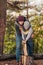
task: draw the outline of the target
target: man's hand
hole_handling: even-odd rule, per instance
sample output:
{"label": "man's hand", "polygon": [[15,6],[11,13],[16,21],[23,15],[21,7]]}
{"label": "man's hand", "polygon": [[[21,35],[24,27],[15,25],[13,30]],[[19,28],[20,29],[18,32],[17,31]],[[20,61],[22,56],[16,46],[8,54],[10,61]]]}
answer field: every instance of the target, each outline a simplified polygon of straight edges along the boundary
{"label": "man's hand", "polygon": [[22,40],[22,43],[26,43],[26,40]]}
{"label": "man's hand", "polygon": [[32,34],[31,37],[34,38],[34,34]]}

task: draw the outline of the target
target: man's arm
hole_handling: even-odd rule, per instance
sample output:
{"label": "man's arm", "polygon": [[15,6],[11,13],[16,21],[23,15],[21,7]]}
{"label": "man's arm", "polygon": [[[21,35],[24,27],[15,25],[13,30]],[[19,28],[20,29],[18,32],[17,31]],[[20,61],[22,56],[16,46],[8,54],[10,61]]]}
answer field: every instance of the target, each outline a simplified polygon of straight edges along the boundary
{"label": "man's arm", "polygon": [[26,38],[26,41],[30,38],[33,32],[32,27],[30,27],[28,34]]}
{"label": "man's arm", "polygon": [[15,25],[15,28],[17,35],[21,35],[21,33],[18,25],[17,24],[13,24]]}

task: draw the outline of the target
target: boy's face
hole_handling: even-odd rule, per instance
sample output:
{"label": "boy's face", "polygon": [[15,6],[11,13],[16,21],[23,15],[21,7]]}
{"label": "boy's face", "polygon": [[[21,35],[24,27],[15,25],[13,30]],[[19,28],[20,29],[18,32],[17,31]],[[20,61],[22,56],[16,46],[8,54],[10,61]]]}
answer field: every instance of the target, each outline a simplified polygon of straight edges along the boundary
{"label": "boy's face", "polygon": [[27,28],[29,27],[24,27],[25,30],[29,29]]}
{"label": "boy's face", "polygon": [[24,21],[19,21],[19,24],[22,25],[23,25]]}
{"label": "boy's face", "polygon": [[25,28],[26,31],[28,28]]}

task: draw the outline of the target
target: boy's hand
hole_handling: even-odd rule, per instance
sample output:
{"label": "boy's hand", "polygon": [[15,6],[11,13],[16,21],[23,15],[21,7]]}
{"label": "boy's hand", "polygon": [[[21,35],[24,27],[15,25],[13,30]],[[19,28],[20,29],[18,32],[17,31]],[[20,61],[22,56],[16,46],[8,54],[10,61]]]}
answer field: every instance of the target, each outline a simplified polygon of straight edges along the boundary
{"label": "boy's hand", "polygon": [[22,31],[22,27],[18,28],[21,30],[19,31]]}

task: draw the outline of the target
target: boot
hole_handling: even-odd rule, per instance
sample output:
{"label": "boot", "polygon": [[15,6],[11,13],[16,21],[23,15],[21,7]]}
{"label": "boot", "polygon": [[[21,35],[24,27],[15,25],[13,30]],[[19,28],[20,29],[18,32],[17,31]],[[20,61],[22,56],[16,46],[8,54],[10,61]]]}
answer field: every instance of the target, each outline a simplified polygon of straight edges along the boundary
{"label": "boot", "polygon": [[23,65],[21,61],[20,60],[19,65]]}
{"label": "boot", "polygon": [[19,62],[15,62],[18,64],[15,65],[19,65]]}

